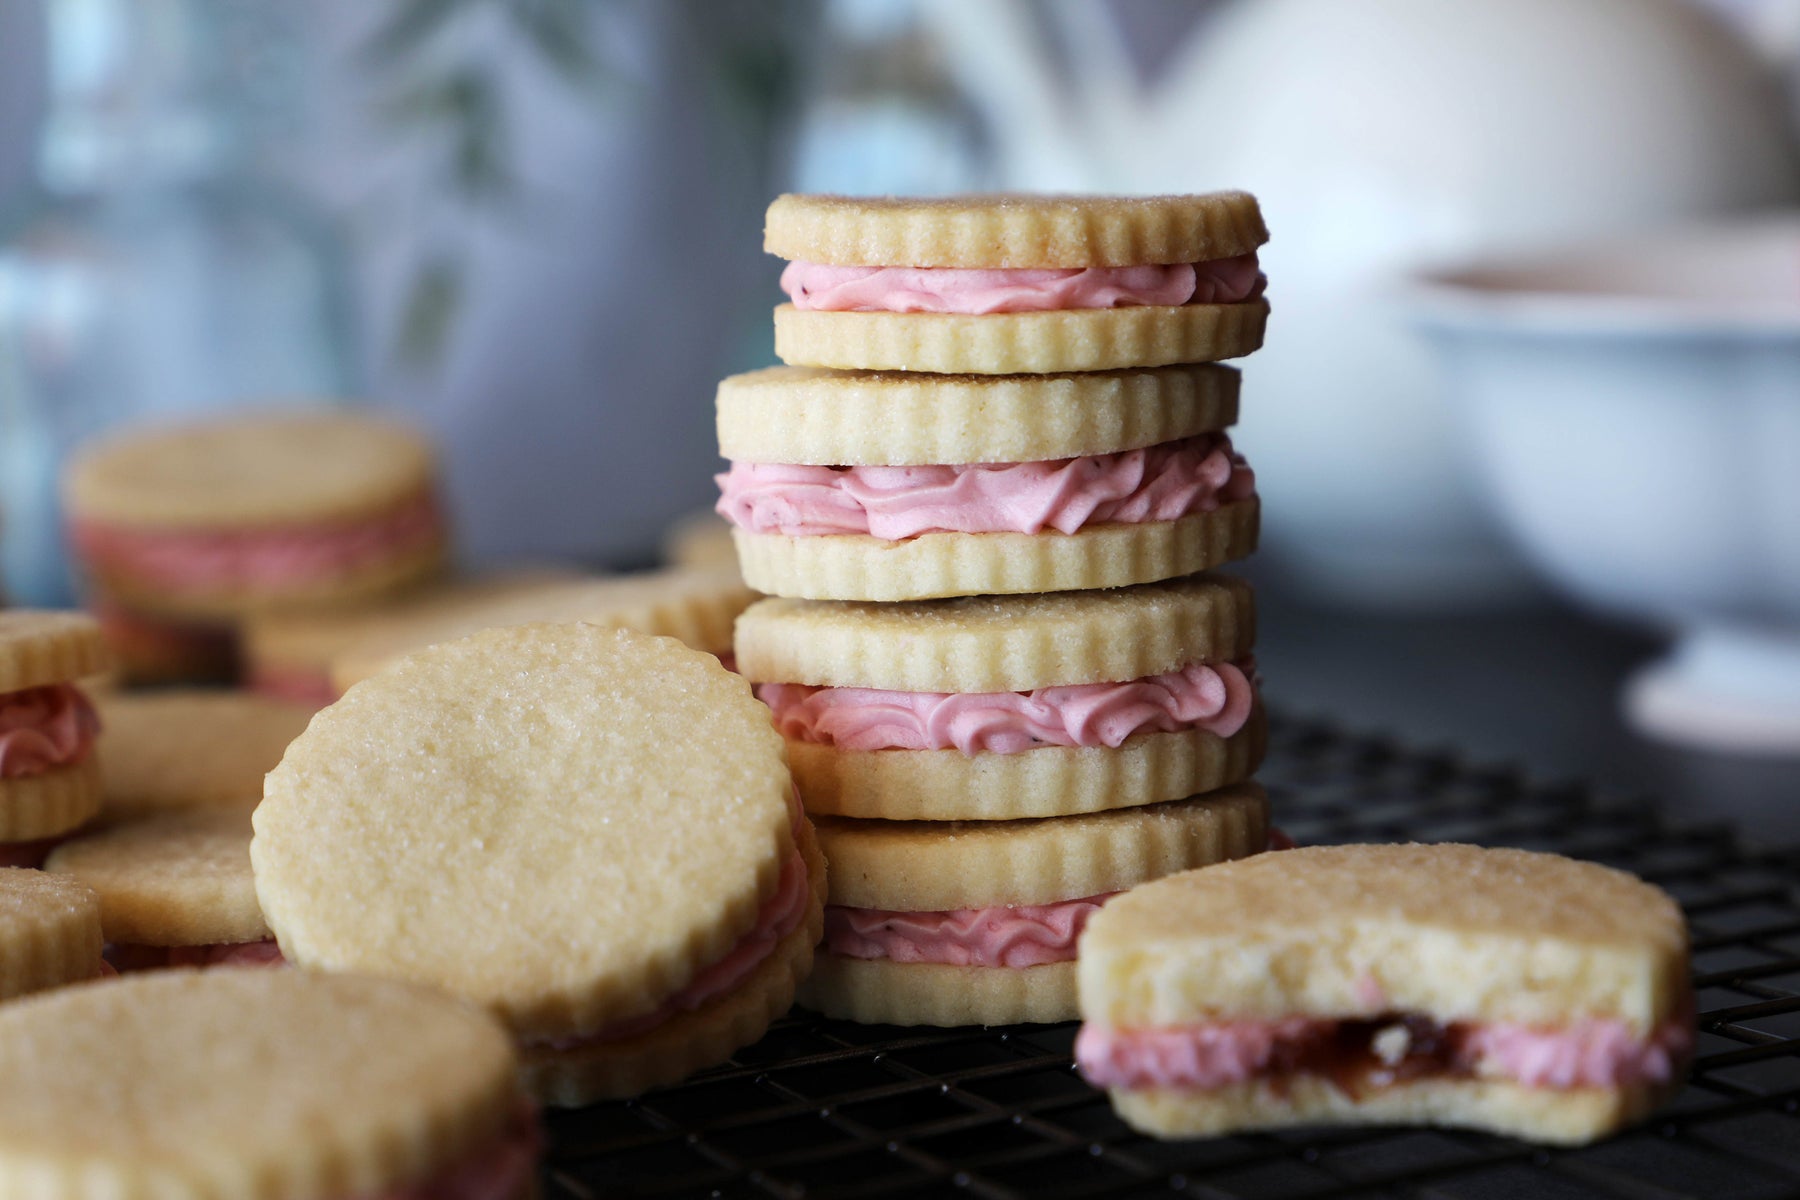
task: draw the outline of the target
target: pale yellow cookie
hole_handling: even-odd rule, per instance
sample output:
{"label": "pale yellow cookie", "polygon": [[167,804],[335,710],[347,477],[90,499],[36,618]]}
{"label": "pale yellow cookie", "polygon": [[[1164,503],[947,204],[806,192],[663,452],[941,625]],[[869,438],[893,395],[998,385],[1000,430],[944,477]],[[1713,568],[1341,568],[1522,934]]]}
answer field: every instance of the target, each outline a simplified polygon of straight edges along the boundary
{"label": "pale yellow cookie", "polygon": [[776,198],[766,213],[764,249],[784,259],[834,265],[987,268],[1067,268],[1203,262],[1249,253],[1269,239],[1255,198],[1244,192],[1226,191],[1208,194],[1133,197],[1011,194],[913,198],[786,194]]}
{"label": "pale yellow cookie", "polygon": [[251,826],[248,808],[165,813],[134,820],[66,841],[48,856],[44,870],[77,878],[99,895],[105,936],[109,942],[163,947],[247,943],[270,937],[257,902],[249,855]]}
{"label": "pale yellow cookie", "polygon": [[30,775],[0,781],[0,843],[28,842],[60,836],[84,824],[102,810],[102,771],[98,752],[91,752],[79,762]]}
{"label": "pale yellow cookie", "polygon": [[730,535],[730,525],[711,508],[685,516],[669,528],[663,540],[663,558],[672,567],[735,569],[737,564],[736,551]]}
{"label": "pale yellow cookie", "polygon": [[0,695],[47,685],[69,683],[113,669],[113,661],[98,623],[86,613],[46,610],[0,609]]}
{"label": "pale yellow cookie", "polygon": [[102,973],[100,903],[94,892],[76,880],[21,868],[0,868],[0,1001],[96,977]]}
{"label": "pale yellow cookie", "polygon": [[667,569],[611,578],[564,581],[469,605],[385,631],[348,648],[334,658],[331,674],[339,691],[375,674],[398,657],[429,645],[460,638],[484,629],[540,622],[576,621],[631,629],[658,636],[669,636],[712,654],[730,651],[734,618],[757,597],[733,567]]}
{"label": "pale yellow cookie", "polygon": [[407,978],[459,993],[497,1012],[523,1040],[570,1039],[652,1012],[750,931],[792,851],[790,782],[780,737],[743,679],[674,640],[584,624],[539,624],[493,629],[406,656],[320,713],[268,778],[251,851],[261,908],[287,960],[303,966]]}
{"label": "pale yellow cookie", "polygon": [[1266,299],[1236,303],[1082,309],[987,314],[913,313],[802,310],[784,302],[774,310],[776,355],[789,365],[840,369],[990,375],[1037,374],[1215,362],[1249,355],[1261,347],[1269,313]]}
{"label": "pale yellow cookie", "polygon": [[1063,1022],[1080,1015],[1076,999],[1075,962],[1052,963],[1026,968],[969,967],[932,963],[901,963],[884,959],[864,960],[822,952],[812,974],[800,988],[799,1003],[827,1016],[869,1024],[953,1026]]}
{"label": "pale yellow cookie", "polygon": [[167,690],[141,693],[124,692],[101,697],[97,705],[105,730],[101,756],[104,781],[104,817],[109,821],[166,810],[225,806],[252,807],[261,796],[263,775],[278,763],[288,744],[306,728],[313,707],[241,692],[202,690]]}
{"label": "pale yellow cookie", "polygon": [[926,692],[1002,692],[1068,684],[1137,679],[1178,669],[1190,663],[1238,660],[1251,652],[1255,634],[1254,594],[1248,582],[1228,574],[1202,574],[1119,589],[1010,596],[979,596],[892,604],[764,598],[738,617],[735,647],[739,671],[752,681]]}
{"label": "pale yellow cookie", "polygon": [[1094,524],[1067,535],[1049,529],[1035,534],[937,532],[897,541],[856,534],[794,536],[734,529],[744,580],[752,589],[773,595],[817,599],[898,601],[974,595],[1033,593],[1119,587],[1188,575],[1248,556],[1256,549],[1260,522],[1259,499],[1251,497],[1172,521]]}
{"label": "pale yellow cookie", "polygon": [[829,904],[898,911],[935,911],[1000,906],[1039,905],[1121,891],[1162,876],[1263,851],[1268,841],[1268,799],[1262,787],[1247,782],[1178,801],[1085,815],[1005,822],[933,822],[822,818],[816,827],[830,870]]}
{"label": "pale yellow cookie", "polygon": [[466,1164],[487,1162],[511,1149],[520,1200],[530,1194],[530,1156],[519,1152],[524,1138],[513,1054],[503,1030],[487,1016],[439,994],[387,981],[286,970],[161,971],[54,992],[0,1007],[0,1194],[73,1200],[221,1200],[331,1200],[420,1189]]}
{"label": "pale yellow cookie", "polygon": [[1232,368],[1203,365],[1042,376],[933,376],[899,372],[845,372],[782,366],[730,377],[719,384],[716,407],[720,453],[741,462],[825,465],[910,465],[1039,462],[1136,449],[1224,429],[1237,420],[1239,374]]}

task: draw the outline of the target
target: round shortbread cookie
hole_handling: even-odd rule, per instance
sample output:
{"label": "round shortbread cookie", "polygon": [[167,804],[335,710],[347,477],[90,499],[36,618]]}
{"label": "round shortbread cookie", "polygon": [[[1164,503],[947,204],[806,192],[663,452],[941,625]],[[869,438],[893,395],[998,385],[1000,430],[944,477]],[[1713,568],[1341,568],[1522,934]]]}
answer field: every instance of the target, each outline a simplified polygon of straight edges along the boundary
{"label": "round shortbread cookie", "polygon": [[1009,692],[1072,684],[1133,680],[1172,671],[1192,663],[1237,660],[1251,653],[1256,613],[1251,585],[1233,575],[1204,574],[1120,589],[1010,596],[981,596],[899,603],[764,599],[738,617],[735,646],[738,670],[752,681],[926,692]]}
{"label": "round shortbread cookie", "polygon": [[100,697],[96,704],[106,730],[102,758],[104,786],[103,814],[108,821],[168,810],[224,806],[253,807],[261,797],[264,775],[279,762],[288,745],[304,731],[314,712],[312,707],[243,692],[206,690],[167,690],[142,693],[119,693]]}
{"label": "round shortbread cookie", "polygon": [[347,411],[318,410],[239,416],[186,425],[129,430],[80,449],[64,477],[64,497],[73,518],[120,526],[172,529],[223,529],[336,521],[373,515],[430,489],[435,475],[434,452],[422,433],[390,421]]}
{"label": "round shortbread cookie", "polygon": [[790,365],[856,370],[991,375],[1045,374],[1216,362],[1250,355],[1261,347],[1270,310],[1267,300],[1236,303],[1056,310],[982,315],[801,310],[785,302],[774,309],[776,355]]}
{"label": "round shortbread cookie", "polygon": [[1043,746],[1016,753],[966,755],[956,749],[851,751],[814,743],[789,742],[788,750],[793,776],[809,814],[910,821],[996,821],[1065,816],[1146,805],[1193,796],[1248,779],[1263,759],[1267,741],[1267,721],[1259,704],[1244,727],[1228,738],[1199,729],[1137,734],[1116,748]]}
{"label": "round shortbread cookie", "polygon": [[764,250],[785,259],[835,265],[988,268],[1075,268],[1204,262],[1249,253],[1269,239],[1256,199],[1245,192],[1225,191],[1207,194],[1130,197],[1083,195],[989,194],[934,198],[858,197],[786,193],[772,202],[766,214]]}
{"label": "round shortbread cookie", "polygon": [[885,959],[862,959],[822,952],[810,978],[800,987],[799,1003],[829,1017],[871,1024],[954,1026],[1061,1022],[1078,1018],[1075,962],[1060,962],[1025,968],[968,967],[930,963],[901,963]]}
{"label": "round shortbread cookie", "polygon": [[69,683],[112,669],[113,660],[98,623],[84,612],[12,609],[0,611],[0,695],[47,685]]}
{"label": "round shortbread cookie", "polygon": [[490,1017],[438,994],[386,981],[285,970],[160,971],[56,992],[0,1007],[0,1194],[90,1200],[151,1196],[164,1200],[321,1200],[388,1194],[422,1182],[478,1145],[502,1137],[520,1102],[513,1057],[506,1035]]}
{"label": "round shortbread cookie", "polygon": [[75,763],[28,776],[0,780],[0,843],[34,841],[58,836],[78,828],[102,810],[102,769],[98,752],[91,752]]}
{"label": "round shortbread cookie", "polygon": [[1624,872],[1551,854],[1450,844],[1305,847],[1166,877],[1113,900],[1090,921],[1081,944],[1081,1005],[1086,1019],[1114,1029],[1170,1028],[1213,1020],[1420,1013],[1440,1022],[1497,1021],[1553,1029],[1584,1018],[1617,1018],[1639,1037],[1677,1017],[1691,1000],[1685,926],[1679,908],[1666,893]]}
{"label": "round shortbread cookie", "polygon": [[675,567],[737,570],[736,549],[730,535],[730,525],[711,508],[689,515],[679,520],[668,529],[662,544],[664,561]]}
{"label": "round shortbread cookie", "polygon": [[156,946],[193,946],[260,941],[270,937],[256,898],[249,856],[251,826],[249,809],[162,813],[66,841],[49,855],[44,870],[70,876],[89,886],[100,898],[104,933],[109,942]]}
{"label": "round shortbread cookie", "polygon": [[268,777],[251,848],[260,905],[285,957],[299,965],[407,978],[462,994],[497,1012],[523,1039],[579,1036],[651,1011],[749,931],[789,852],[791,783],[779,735],[742,678],[672,639],[583,624],[539,624],[490,630],[407,656],[321,712]]}
{"label": "round shortbread cookie", "polygon": [[573,580],[549,584],[413,622],[355,644],[333,659],[332,682],[341,691],[374,675],[399,657],[428,646],[461,638],[485,629],[544,622],[578,621],[596,625],[627,628],[655,636],[672,637],[692,647],[715,654],[731,650],[733,621],[757,596],[733,567],[679,568],[611,578]]}
{"label": "round shortbread cookie", "polygon": [[0,1001],[101,975],[103,940],[99,898],[81,882],[65,877],[21,868],[0,868]]}
{"label": "round shortbread cookie", "polygon": [[1098,524],[1066,534],[1048,530],[1038,533],[928,533],[897,542],[859,534],[789,536],[734,530],[744,579],[750,588],[773,595],[814,599],[890,601],[1113,588],[1189,575],[1247,556],[1255,550],[1259,533],[1260,501],[1253,497],[1172,521]]}
{"label": "round shortbread cookie", "polygon": [[521,1049],[522,1075],[528,1089],[543,1103],[560,1106],[579,1106],[600,1100],[627,1097],[678,1081],[704,1067],[721,1062],[734,1051],[757,1040],[793,1004],[796,990],[815,967],[815,949],[822,936],[827,869],[811,825],[803,822],[797,827],[797,843],[807,867],[812,892],[808,914],[737,987],[691,1011],[681,1012],[644,1034],[569,1050],[527,1046]]}
{"label": "round shortbread cookie", "polygon": [[965,823],[821,818],[817,830],[830,870],[829,904],[905,912],[1048,904],[1122,891],[1163,875],[1259,853],[1268,842],[1268,799],[1262,787],[1247,782],[1178,801],[1092,814],[1021,821]]}
{"label": "round shortbread cookie", "polygon": [[1226,428],[1238,419],[1239,373],[1230,367],[1203,365],[1042,376],[933,376],[899,372],[843,372],[779,366],[725,379],[718,387],[716,407],[720,454],[742,462],[839,466],[1040,462],[1138,449]]}

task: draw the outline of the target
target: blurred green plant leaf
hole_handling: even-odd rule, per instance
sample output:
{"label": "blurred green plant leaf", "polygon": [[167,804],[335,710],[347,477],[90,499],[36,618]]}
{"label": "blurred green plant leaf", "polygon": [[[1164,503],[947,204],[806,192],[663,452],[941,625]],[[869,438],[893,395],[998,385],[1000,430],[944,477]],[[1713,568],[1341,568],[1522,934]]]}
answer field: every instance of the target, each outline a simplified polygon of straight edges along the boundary
{"label": "blurred green plant leaf", "polygon": [[390,15],[379,27],[365,45],[364,52],[370,61],[378,64],[391,63],[412,53],[446,26],[464,10],[481,4],[485,0],[397,0]]}
{"label": "blurred green plant leaf", "polygon": [[428,366],[438,360],[462,306],[464,295],[464,273],[460,261],[451,256],[440,254],[424,262],[413,275],[403,304],[397,338],[398,350],[403,360],[414,367]]}
{"label": "blurred green plant leaf", "polygon": [[589,9],[591,0],[507,0],[506,11],[512,23],[548,66],[568,83],[575,85],[591,84],[602,76],[601,64],[589,43]]}

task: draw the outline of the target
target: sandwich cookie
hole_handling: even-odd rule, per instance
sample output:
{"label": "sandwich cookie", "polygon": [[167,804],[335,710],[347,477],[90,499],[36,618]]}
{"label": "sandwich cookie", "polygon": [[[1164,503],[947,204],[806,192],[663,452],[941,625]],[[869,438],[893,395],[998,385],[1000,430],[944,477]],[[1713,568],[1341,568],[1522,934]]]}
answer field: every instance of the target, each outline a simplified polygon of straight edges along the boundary
{"label": "sandwich cookie", "polygon": [[734,567],[665,569],[618,577],[554,581],[508,594],[475,601],[406,622],[356,642],[333,657],[332,682],[340,693],[405,655],[428,646],[465,637],[485,629],[545,622],[579,622],[634,630],[654,636],[670,637],[718,657],[731,654],[733,621],[756,597]]}
{"label": "sandwich cookie", "polygon": [[258,908],[248,852],[251,834],[249,809],[173,812],[143,818],[66,841],[49,856],[44,869],[79,880],[99,897],[108,960],[120,972],[173,966],[278,965],[283,961]]}
{"label": "sandwich cookie", "polygon": [[1296,849],[1161,879],[1118,898],[1094,917],[1081,941],[1078,974],[1083,1026],[1075,1047],[1080,1069],[1135,1129],[1168,1138],[1307,1124],[1413,1124],[1476,1128],[1560,1145],[1588,1142],[1644,1117],[1679,1086],[1694,1044],[1694,1005],[1682,914],[1666,893],[1624,872],[1548,854],[1460,845],[1360,845]]}
{"label": "sandwich cookie", "polygon": [[100,810],[101,772],[94,748],[102,725],[93,707],[75,681],[109,669],[113,662],[97,622],[84,614],[52,611],[0,610],[0,866],[37,866],[49,841],[77,828]]}
{"label": "sandwich cookie", "polygon": [[468,997],[499,1015],[520,1042],[530,1090],[551,1103],[573,1105],[671,1083],[755,1040],[791,1003],[821,934],[826,874],[810,825],[795,808],[781,740],[744,682],[709,656],[669,639],[583,624],[541,624],[491,630],[409,655],[321,712],[268,778],[251,851],[260,905],[288,960],[304,967],[406,978]]}
{"label": "sandwich cookie", "polygon": [[423,434],[387,421],[336,410],[232,418],[125,433],[84,447],[69,466],[63,488],[74,549],[94,594],[136,613],[182,618],[232,618],[263,608],[360,602],[391,593],[434,574],[443,564],[449,536],[437,496],[434,454]]}
{"label": "sandwich cookie", "polygon": [[234,623],[215,620],[175,618],[141,612],[90,591],[86,606],[98,622],[123,680],[133,684],[161,686],[176,684],[230,684],[236,681],[241,670],[238,631]]}
{"label": "sandwich cookie", "polygon": [[900,822],[821,818],[817,829],[831,877],[822,954],[800,993],[800,1002],[829,1016],[869,1023],[955,1025],[1066,1021],[1078,1017],[1075,964],[1077,941],[1090,916],[1117,894],[1153,878],[1259,852],[1268,842],[1268,804],[1262,788],[1243,783],[1192,799],[1090,815],[1009,822]]}
{"label": "sandwich cookie", "polygon": [[314,711],[311,706],[238,691],[170,688],[156,692],[103,694],[96,705],[108,734],[101,770],[104,789],[101,818],[107,822],[171,810],[228,807],[248,809],[260,800],[264,775],[278,763],[287,747],[306,727]]}
{"label": "sandwich cookie", "polygon": [[1207,195],[1140,197],[996,195],[934,199],[783,195],[770,206],[766,218],[764,250],[790,261],[780,282],[790,301],[775,310],[776,354],[790,364],[837,368],[992,374],[1042,373],[1213,361],[1246,355],[1260,347],[1268,312],[1256,250],[1268,237],[1255,199],[1239,191]]}
{"label": "sandwich cookie", "polygon": [[744,613],[736,631],[739,668],[771,711],[784,738],[798,789],[810,813],[895,820],[1005,820],[1084,813],[1186,798],[1248,778],[1263,757],[1267,730],[1255,686],[1253,598],[1248,584],[1229,576],[1202,575],[1112,591],[962,599],[890,604],[763,599]]}
{"label": "sandwich cookie", "polygon": [[530,1104],[520,1094],[510,1042],[491,1017],[441,994],[389,981],[293,971],[182,971],[138,975],[52,993],[0,1007],[0,1194],[80,1200],[154,1196],[164,1200],[414,1200],[425,1197],[526,1200],[536,1195],[536,1160],[541,1139]]}
{"label": "sandwich cookie", "polygon": [[1247,555],[1256,547],[1259,510],[1253,473],[1223,431],[1236,420],[1239,377],[1230,367],[1200,366],[1039,377],[949,377],[776,368],[726,379],[717,392],[720,451],[732,464],[720,477],[718,510],[734,527],[744,578],[759,591],[802,598],[890,601],[962,595],[1044,592],[1123,586],[1193,573]]}
{"label": "sandwich cookie", "polygon": [[26,868],[0,867],[0,1001],[97,977],[105,973],[99,897],[79,881]]}

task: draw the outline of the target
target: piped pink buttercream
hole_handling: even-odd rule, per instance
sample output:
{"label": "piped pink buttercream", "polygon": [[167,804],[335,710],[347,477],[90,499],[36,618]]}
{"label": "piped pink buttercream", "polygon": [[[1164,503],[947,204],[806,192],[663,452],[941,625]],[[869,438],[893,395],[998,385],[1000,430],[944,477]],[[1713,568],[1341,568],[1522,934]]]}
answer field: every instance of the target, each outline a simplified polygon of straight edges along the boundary
{"label": "piped pink buttercream", "polygon": [[70,531],[78,553],[95,569],[187,595],[241,587],[283,587],[330,580],[383,564],[405,554],[426,549],[444,536],[444,517],[435,496],[427,492],[377,516],[341,522],[199,532],[149,530],[90,521],[75,521]]}
{"label": "piped pink buttercream", "polygon": [[987,269],[886,266],[841,266],[792,261],[784,270],[779,284],[798,310],[986,315],[990,314],[1145,306],[1237,303],[1260,297],[1267,282],[1253,253],[1201,263],[1058,269]]}
{"label": "piped pink buttercream", "polygon": [[888,959],[902,963],[927,963],[1000,968],[1024,968],[1075,960],[1077,941],[1091,915],[1116,892],[1041,905],[1006,906],[940,911],[896,911],[829,905],[825,911],[825,948],[831,953],[861,959]]}
{"label": "piped pink buttercream", "polygon": [[53,684],[0,695],[0,779],[12,779],[35,775],[81,762],[90,750],[100,729],[99,717],[85,695],[72,684]]}
{"label": "piped pink buttercream", "polygon": [[755,694],[771,708],[777,729],[789,740],[828,744],[855,751],[955,749],[965,754],[988,753],[1013,754],[1044,745],[1117,747],[1136,734],[1199,728],[1228,738],[1245,726],[1254,705],[1253,666],[1247,663],[1192,663],[1177,671],[1127,682],[1082,684],[1040,688],[1028,693],[929,693],[857,688],[823,688],[783,683],[756,684]]}
{"label": "piped pink buttercream", "polygon": [[1135,450],[1043,462],[996,464],[840,467],[733,462],[728,471],[716,477],[722,495],[715,509],[735,525],[754,532],[793,535],[866,534],[892,541],[934,532],[1039,532],[1047,528],[1069,535],[1089,524],[1171,521],[1255,495],[1255,476],[1224,434],[1211,433]]}

